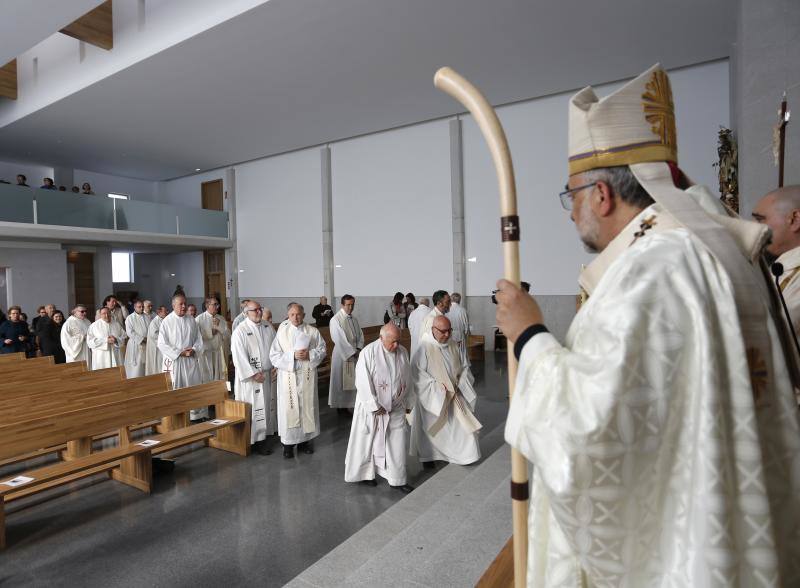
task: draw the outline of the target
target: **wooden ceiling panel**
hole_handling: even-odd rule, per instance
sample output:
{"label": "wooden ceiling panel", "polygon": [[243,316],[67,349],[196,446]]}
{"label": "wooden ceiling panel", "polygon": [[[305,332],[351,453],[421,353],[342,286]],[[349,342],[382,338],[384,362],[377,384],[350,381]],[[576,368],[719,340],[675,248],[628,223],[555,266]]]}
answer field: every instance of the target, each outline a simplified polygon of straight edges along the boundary
{"label": "wooden ceiling panel", "polygon": [[104,49],[109,50],[113,48],[113,10],[112,8],[113,0],[107,0],[107,1],[70,24],[66,27],[59,32]]}

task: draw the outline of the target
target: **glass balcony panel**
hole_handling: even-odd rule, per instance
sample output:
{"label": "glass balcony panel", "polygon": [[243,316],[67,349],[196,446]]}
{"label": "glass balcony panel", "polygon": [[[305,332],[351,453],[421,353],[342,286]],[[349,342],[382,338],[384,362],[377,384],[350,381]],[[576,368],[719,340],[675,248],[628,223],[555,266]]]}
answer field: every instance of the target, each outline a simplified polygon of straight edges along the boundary
{"label": "glass balcony panel", "polygon": [[0,184],[0,202],[2,202],[2,206],[0,206],[0,221],[23,223],[33,223],[34,219],[33,210],[33,206],[34,194],[31,188],[7,184]]}
{"label": "glass balcony panel", "polygon": [[118,199],[116,203],[117,211],[117,230],[123,230],[167,234],[177,234],[176,223],[177,207],[171,205],[157,204],[153,203]]}
{"label": "glass balcony panel", "polygon": [[35,189],[34,193],[37,201],[37,215],[39,224],[105,229],[114,229],[112,199],[97,195],[83,195],[52,190]]}
{"label": "glass balcony panel", "polygon": [[190,235],[228,238],[228,213],[223,211],[219,211],[191,208],[178,208],[179,226],[181,235]]}

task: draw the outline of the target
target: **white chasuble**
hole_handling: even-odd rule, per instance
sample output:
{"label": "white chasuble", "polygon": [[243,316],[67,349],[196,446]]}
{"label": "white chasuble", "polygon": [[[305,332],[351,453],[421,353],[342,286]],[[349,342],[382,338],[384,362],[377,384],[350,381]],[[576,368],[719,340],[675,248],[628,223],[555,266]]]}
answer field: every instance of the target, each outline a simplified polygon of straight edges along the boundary
{"label": "white chasuble", "polygon": [[[123,364],[120,348],[124,343],[126,336],[124,331],[117,321],[106,322],[100,318],[90,326],[87,332],[87,344],[91,351],[91,356],[92,362],[91,369],[96,370],[119,366]],[[116,340],[113,344],[108,342],[108,336],[114,336]]]}
{"label": "white chasuble", "polygon": [[125,327],[128,340],[125,351],[125,368],[127,378],[141,377],[145,375],[146,357],[146,342],[148,329],[147,320],[145,315],[134,312],[128,315],[125,320]]}
{"label": "white chasuble", "polygon": [[356,390],[355,375],[356,359],[353,354],[364,347],[363,333],[356,318],[351,315],[347,315],[344,310],[340,309],[331,320],[329,326],[331,339],[334,345],[331,357],[331,365],[329,385],[329,406],[336,408],[353,408],[355,404]]}
{"label": "white chasuble", "polygon": [[87,364],[87,368],[91,368],[90,357],[90,350],[87,343],[87,335],[91,322],[87,319],[82,319],[78,318],[73,315],[68,317],[64,323],[60,335],[60,341],[65,353],[67,363],[79,361],[85,361]]}
{"label": "white chasuble", "polygon": [[[202,380],[199,364],[198,356],[203,350],[203,342],[198,328],[194,319],[187,314],[180,317],[173,312],[163,319],[160,326],[158,340],[158,347],[163,357],[162,370],[169,373],[175,389],[201,384]],[[207,407],[190,410],[190,419],[195,420],[208,417],[208,411]],[[195,353],[187,357],[182,355],[183,350],[192,349]]]}
{"label": "white chasuble", "polygon": [[163,358],[158,347],[158,342],[161,323],[163,319],[157,315],[150,320],[148,327],[148,336],[146,348],[145,375],[151,375],[163,372]]}
{"label": "white chasuble", "polygon": [[477,437],[481,426],[474,414],[476,399],[471,373],[461,362],[459,349],[453,341],[442,345],[431,338],[422,337],[412,362],[412,369],[416,398],[415,407],[411,416],[411,431],[410,454],[419,456],[420,461],[444,460],[459,465],[467,465],[480,459],[481,455]]}
{"label": "white chasuble", "polygon": [[[387,351],[379,338],[365,347],[359,356],[356,369],[357,395],[345,462],[345,482],[356,482],[375,478],[376,473],[386,479],[390,485],[399,486],[406,484],[406,463],[407,447],[405,410],[413,407],[414,397],[407,351],[401,345],[393,352]],[[381,407],[386,411],[383,415],[374,414]]]}
{"label": "white chasuble", "polygon": [[427,316],[430,312],[430,307],[421,304],[410,313],[407,320],[411,338],[411,348],[409,351],[410,355],[413,359],[422,330],[422,324]]}
{"label": "white chasuble", "polygon": [[[233,334],[231,341],[231,349],[236,375],[234,392],[236,400],[247,402],[251,405],[251,444],[258,442],[277,431],[277,395],[271,379],[272,364],[269,355],[274,336],[273,330],[263,322],[255,323],[248,319],[241,322]],[[263,383],[256,382],[253,377],[260,373],[265,377]]]}
{"label": "white chasuble", "polygon": [[[282,443],[286,445],[292,445],[310,440],[319,435],[319,410],[317,388],[317,368],[325,357],[326,352],[325,343],[317,329],[304,323],[297,327],[286,320],[280,325],[270,351],[271,364],[278,369],[277,391],[278,401],[278,428]],[[309,352],[309,360],[296,360],[294,356],[296,351],[307,348]]]}
{"label": "white chasuble", "polygon": [[794,395],[761,279],[743,256],[722,262],[695,234],[680,226],[656,204],[634,219],[586,270],[580,281],[590,296],[574,319],[563,346],[549,333],[537,334],[524,346],[505,431],[506,440],[533,463],[529,527],[528,586],[574,586],[582,576],[591,586],[800,586],[800,439]]}
{"label": "white chasuble", "polygon": [[200,363],[202,377],[204,382],[209,382],[215,380],[227,380],[227,364],[230,353],[231,339],[231,332],[224,318],[218,314],[213,316],[206,311],[196,317],[196,321],[202,337],[204,348],[198,359]]}

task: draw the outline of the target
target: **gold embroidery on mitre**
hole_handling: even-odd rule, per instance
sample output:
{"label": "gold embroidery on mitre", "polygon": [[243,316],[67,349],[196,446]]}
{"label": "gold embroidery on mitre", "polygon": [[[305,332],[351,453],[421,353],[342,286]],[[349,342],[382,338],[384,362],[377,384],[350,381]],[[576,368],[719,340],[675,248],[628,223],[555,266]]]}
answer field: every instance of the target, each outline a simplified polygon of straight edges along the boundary
{"label": "gold embroidery on mitre", "polygon": [[756,408],[765,405],[765,394],[768,384],[769,372],[766,363],[759,350],[755,348],[747,348],[746,353],[747,361],[750,373],[751,384]]}
{"label": "gold embroidery on mitre", "polygon": [[650,81],[646,85],[646,91],[642,95],[645,118],[651,125],[652,132],[659,136],[661,142],[675,152],[677,144],[673,99],[668,75],[662,69],[652,72]]}

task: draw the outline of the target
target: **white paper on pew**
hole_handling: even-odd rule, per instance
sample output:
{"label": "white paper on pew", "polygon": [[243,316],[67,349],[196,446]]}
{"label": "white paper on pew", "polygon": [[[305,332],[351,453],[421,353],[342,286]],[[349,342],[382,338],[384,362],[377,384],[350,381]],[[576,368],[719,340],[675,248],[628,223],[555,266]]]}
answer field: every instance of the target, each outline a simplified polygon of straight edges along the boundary
{"label": "white paper on pew", "polygon": [[298,332],[295,338],[294,345],[294,351],[304,350],[308,349],[310,345],[310,336],[307,334],[302,332]]}
{"label": "white paper on pew", "polygon": [[228,420],[220,419],[215,419],[210,421],[210,423],[213,425],[222,425],[228,423]]}
{"label": "white paper on pew", "polygon": [[148,447],[156,445],[160,443],[160,440],[147,439],[137,443],[137,444],[144,447]]}
{"label": "white paper on pew", "polygon": [[30,482],[34,480],[34,478],[21,475],[1,483],[10,487],[16,487]]}

